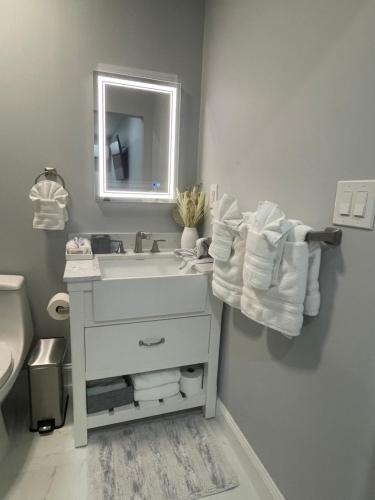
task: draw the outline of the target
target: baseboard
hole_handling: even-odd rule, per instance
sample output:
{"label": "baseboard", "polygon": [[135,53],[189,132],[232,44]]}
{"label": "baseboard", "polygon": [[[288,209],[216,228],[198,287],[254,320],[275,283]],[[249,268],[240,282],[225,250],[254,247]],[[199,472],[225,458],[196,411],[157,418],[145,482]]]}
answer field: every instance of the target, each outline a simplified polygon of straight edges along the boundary
{"label": "baseboard", "polygon": [[261,500],[286,500],[280,491],[264,466],[227,409],[220,399],[217,400],[217,410],[216,417],[218,421],[234,449],[239,457],[240,461],[248,472],[254,486]]}

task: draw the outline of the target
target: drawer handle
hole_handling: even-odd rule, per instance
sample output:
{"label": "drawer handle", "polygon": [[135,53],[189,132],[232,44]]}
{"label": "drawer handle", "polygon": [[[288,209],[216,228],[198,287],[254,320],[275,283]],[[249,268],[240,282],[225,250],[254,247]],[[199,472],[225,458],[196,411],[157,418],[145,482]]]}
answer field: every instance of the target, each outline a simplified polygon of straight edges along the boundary
{"label": "drawer handle", "polygon": [[143,346],[148,347],[156,346],[164,343],[165,342],[165,338],[163,337],[158,340],[153,340],[155,341],[149,340],[140,340],[139,342],[139,346]]}

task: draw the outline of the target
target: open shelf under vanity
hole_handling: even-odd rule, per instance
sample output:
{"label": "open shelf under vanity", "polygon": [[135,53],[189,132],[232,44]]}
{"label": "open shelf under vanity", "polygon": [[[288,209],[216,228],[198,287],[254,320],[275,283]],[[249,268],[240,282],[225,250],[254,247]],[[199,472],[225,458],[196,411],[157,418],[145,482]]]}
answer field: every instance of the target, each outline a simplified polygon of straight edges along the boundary
{"label": "open shelf under vanity", "polygon": [[205,403],[205,391],[203,390],[192,396],[187,397],[180,392],[176,395],[162,400],[151,401],[147,401],[136,403],[132,403],[121,407],[117,407],[112,409],[89,414],[87,416],[87,425],[88,429],[134,420],[140,419],[172,412],[203,406]]}

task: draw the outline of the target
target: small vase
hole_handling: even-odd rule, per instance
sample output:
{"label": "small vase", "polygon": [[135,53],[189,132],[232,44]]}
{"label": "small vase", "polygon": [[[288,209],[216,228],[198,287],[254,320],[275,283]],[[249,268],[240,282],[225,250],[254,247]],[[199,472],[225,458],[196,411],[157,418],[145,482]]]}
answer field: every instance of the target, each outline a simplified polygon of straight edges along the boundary
{"label": "small vase", "polygon": [[184,227],[181,238],[181,248],[184,249],[191,249],[195,248],[197,239],[198,239],[198,232],[196,227]]}

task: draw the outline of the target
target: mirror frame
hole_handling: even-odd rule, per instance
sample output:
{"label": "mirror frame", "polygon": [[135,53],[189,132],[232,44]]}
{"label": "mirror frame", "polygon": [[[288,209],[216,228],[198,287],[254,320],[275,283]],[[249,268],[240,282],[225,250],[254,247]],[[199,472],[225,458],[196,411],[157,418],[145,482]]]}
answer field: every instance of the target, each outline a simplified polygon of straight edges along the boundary
{"label": "mirror frame", "polygon": [[[180,84],[176,82],[172,82],[162,81],[135,76],[107,74],[99,71],[94,73],[97,99],[98,132],[99,140],[99,149],[97,181],[97,195],[100,200],[105,201],[131,201],[173,203],[175,199],[175,189],[177,184],[178,170],[179,144],[180,106]],[[169,125],[168,166],[168,190],[163,192],[159,191],[130,191],[110,190],[106,188],[106,154],[105,91],[107,86],[114,86],[134,89],[138,89],[149,92],[168,94],[170,101]]]}

